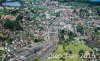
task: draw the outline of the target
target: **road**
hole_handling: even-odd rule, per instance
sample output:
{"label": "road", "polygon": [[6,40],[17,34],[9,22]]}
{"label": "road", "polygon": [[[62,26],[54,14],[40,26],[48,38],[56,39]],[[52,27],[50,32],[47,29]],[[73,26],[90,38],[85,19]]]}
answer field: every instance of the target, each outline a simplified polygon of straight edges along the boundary
{"label": "road", "polygon": [[[48,34],[49,34],[50,40],[49,41],[51,42],[51,44],[53,44],[53,45],[51,45],[51,47],[49,49],[45,50],[45,52],[43,52],[43,54],[40,57],[39,61],[44,61],[57,48],[57,45],[58,45],[58,41],[57,42],[58,38],[57,38],[57,35],[58,35],[58,30],[61,25],[60,23],[63,22],[65,23],[66,20],[64,19],[68,17],[67,14],[65,12],[60,12],[61,15],[60,15],[60,17],[57,17],[54,21],[48,28],[49,29],[49,33]],[[52,42],[51,41],[52,41]],[[54,44],[53,43],[54,43]]]}

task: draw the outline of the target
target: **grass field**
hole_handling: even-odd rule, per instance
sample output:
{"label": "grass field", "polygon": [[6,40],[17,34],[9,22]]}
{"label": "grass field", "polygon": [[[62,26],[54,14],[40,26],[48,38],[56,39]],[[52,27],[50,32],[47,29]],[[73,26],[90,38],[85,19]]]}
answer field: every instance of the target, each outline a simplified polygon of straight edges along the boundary
{"label": "grass field", "polygon": [[[87,50],[85,51],[89,50],[89,48],[83,44],[82,44],[78,42],[73,42],[75,43],[70,42],[69,45],[66,46],[66,50],[71,50],[73,55],[77,55],[77,58],[69,58],[67,55],[67,59],[66,57],[65,61],[82,61],[80,59],[79,52],[82,48],[82,50]],[[67,53],[63,50],[63,46],[62,45],[58,45],[58,47],[56,51],[53,53],[58,55],[61,54],[65,54]],[[52,59],[47,59],[44,61],[63,61],[58,58],[54,58]],[[76,47],[76,45],[77,45],[77,46]]]}

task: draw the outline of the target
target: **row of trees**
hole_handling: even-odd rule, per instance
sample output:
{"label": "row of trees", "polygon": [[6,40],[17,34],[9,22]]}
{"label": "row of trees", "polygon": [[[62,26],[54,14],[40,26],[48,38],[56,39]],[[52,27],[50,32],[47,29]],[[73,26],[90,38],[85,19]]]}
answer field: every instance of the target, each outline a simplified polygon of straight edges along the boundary
{"label": "row of trees", "polygon": [[88,2],[90,0],[56,0],[54,1],[65,2]]}

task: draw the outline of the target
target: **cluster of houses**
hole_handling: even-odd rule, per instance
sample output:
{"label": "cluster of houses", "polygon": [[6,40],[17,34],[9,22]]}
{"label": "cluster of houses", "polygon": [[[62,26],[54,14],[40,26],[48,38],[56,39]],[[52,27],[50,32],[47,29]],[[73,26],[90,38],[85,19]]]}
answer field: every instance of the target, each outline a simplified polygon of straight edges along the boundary
{"label": "cluster of houses", "polygon": [[[33,11],[26,6],[23,8],[22,8],[19,6],[15,6],[3,5],[5,6],[0,6],[0,10],[2,10],[2,13],[5,9],[7,11],[2,14],[0,14],[0,22],[2,22],[3,22],[3,24],[1,23],[0,24],[0,37],[2,38],[6,38],[9,37],[13,40],[11,40],[9,45],[9,43],[6,43],[7,39],[2,40],[1,38],[0,40],[0,48],[4,47],[5,48],[1,50],[5,50],[6,48],[7,52],[11,52],[21,48],[22,47],[26,47],[24,46],[31,44],[29,43],[34,43],[34,40],[40,38],[45,39],[43,40],[48,40],[48,38],[46,34],[48,31],[48,23],[47,21],[51,18],[50,13],[47,12],[49,11],[44,10],[46,11],[42,10],[44,11],[40,10],[35,10],[35,12],[33,8]],[[16,18],[20,15],[24,16],[23,17],[23,18],[24,19],[20,20],[24,22],[20,22],[20,25],[23,27],[24,31],[11,31],[8,29],[4,29],[3,25],[6,21],[12,20],[10,21],[16,21]],[[32,18],[36,15],[39,14],[39,15],[34,18]],[[25,3],[26,5],[29,4],[28,5],[31,3]],[[13,10],[15,14],[10,13],[13,12]],[[35,30],[33,29],[36,28]],[[42,28],[44,29],[39,29]],[[40,16],[42,17],[39,17]],[[6,36],[8,37],[5,37]]]}

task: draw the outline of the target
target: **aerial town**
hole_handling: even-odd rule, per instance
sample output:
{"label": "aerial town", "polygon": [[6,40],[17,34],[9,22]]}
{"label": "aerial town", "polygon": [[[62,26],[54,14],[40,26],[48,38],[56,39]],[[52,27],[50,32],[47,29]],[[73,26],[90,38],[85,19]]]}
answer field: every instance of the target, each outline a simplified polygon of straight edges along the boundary
{"label": "aerial town", "polygon": [[100,0],[0,0],[0,61],[100,61]]}

